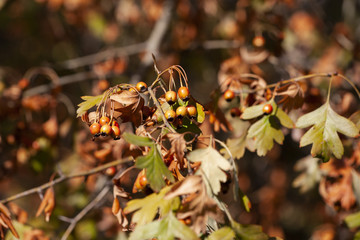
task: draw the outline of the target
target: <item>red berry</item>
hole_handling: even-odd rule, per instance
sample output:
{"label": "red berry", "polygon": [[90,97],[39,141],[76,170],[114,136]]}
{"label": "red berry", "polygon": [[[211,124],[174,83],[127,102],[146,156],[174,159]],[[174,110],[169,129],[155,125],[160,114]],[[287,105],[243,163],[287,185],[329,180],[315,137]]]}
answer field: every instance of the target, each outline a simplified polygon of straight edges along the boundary
{"label": "red berry", "polygon": [[231,89],[230,91],[229,89],[225,91],[223,95],[226,101],[230,102],[230,101],[234,99],[235,95],[235,94]]}
{"label": "red berry", "polygon": [[112,131],[112,129],[110,125],[108,124],[106,124],[102,126],[100,130],[100,134],[103,136],[110,135]]}
{"label": "red berry", "polygon": [[117,121],[112,121],[112,126],[116,126],[119,127],[119,125]]}
{"label": "red berry", "polygon": [[99,121],[100,125],[102,126],[108,124],[109,124],[110,120],[108,117],[104,116],[102,116]]}
{"label": "red berry", "polygon": [[176,110],[176,116],[181,119],[187,115],[187,111],[186,107],[182,106],[179,106]]}
{"label": "red berry", "polygon": [[142,92],[146,91],[147,87],[147,84],[143,82],[138,82],[136,85],[136,89],[140,92]]}
{"label": "red berry", "polygon": [[95,122],[92,124],[91,123],[90,130],[90,131],[92,135],[96,135],[100,133],[100,129],[101,127],[99,123]]}
{"label": "red berry", "polygon": [[188,101],[190,99],[190,95],[189,91],[187,87],[180,87],[178,90],[178,95],[180,99],[184,101]]}
{"label": "red berry", "polygon": [[190,117],[188,118],[195,119],[197,114],[197,110],[195,106],[190,105],[189,104],[186,108],[188,116]]}
{"label": "red berry", "polygon": [[258,47],[259,47],[259,48],[264,46],[265,44],[265,40],[263,36],[255,36],[252,41],[253,46]]}
{"label": "red berry", "polygon": [[232,108],[230,111],[231,116],[234,117],[239,117],[241,114],[241,110],[238,108]]}
{"label": "red berry", "polygon": [[176,115],[175,111],[171,110],[169,110],[165,112],[165,116],[167,120],[167,121],[172,122],[173,122],[176,116]]}
{"label": "red berry", "polygon": [[112,126],[112,130],[111,132],[114,139],[115,140],[121,139],[120,138],[120,136],[121,132],[119,127],[117,126]]}
{"label": "red berry", "polygon": [[266,114],[267,115],[272,113],[273,109],[272,105],[270,104],[265,104],[262,110],[264,114]]}
{"label": "red berry", "polygon": [[172,105],[176,102],[177,98],[177,95],[175,91],[167,91],[165,95],[165,98],[168,104],[169,103],[171,105]]}
{"label": "red berry", "polygon": [[140,186],[145,187],[147,184],[147,179],[145,175],[142,175],[139,180],[139,182]]}
{"label": "red berry", "polygon": [[105,174],[111,177],[115,175],[117,169],[115,169],[117,168],[113,166],[111,167],[110,167],[105,170]]}

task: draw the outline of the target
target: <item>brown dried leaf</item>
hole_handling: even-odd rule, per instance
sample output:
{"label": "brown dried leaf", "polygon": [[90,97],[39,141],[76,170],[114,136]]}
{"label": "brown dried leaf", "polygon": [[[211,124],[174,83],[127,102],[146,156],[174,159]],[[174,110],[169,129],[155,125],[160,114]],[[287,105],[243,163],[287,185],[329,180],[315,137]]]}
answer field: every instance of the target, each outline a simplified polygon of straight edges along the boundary
{"label": "brown dried leaf", "polygon": [[0,214],[0,218],[4,224],[3,226],[6,228],[9,228],[12,234],[17,238],[19,238],[19,236],[16,230],[12,224],[11,219],[5,215],[5,214],[1,212]]}
{"label": "brown dried leaf", "polygon": [[0,203],[0,212],[2,212],[4,214],[9,218],[11,217],[11,214],[9,210],[4,204]]}
{"label": "brown dried leaf", "polygon": [[191,227],[196,233],[205,232],[208,219],[210,217],[214,219],[219,222],[223,222],[223,213],[219,208],[214,200],[207,195],[206,191],[206,187],[201,176],[187,176],[183,181],[179,182],[173,186],[171,190],[166,194],[164,199],[170,199],[178,196],[185,195],[185,197],[183,201],[181,210],[177,214],[178,219],[182,219],[191,218]]}
{"label": "brown dried leaf", "polygon": [[283,86],[277,89],[276,95],[279,96],[284,96],[279,100],[279,104],[283,104],[283,109],[288,112],[292,110],[292,109],[296,109],[300,108],[303,104],[304,100],[304,92],[301,86],[296,82],[286,85]]}
{"label": "brown dried leaf", "polygon": [[28,216],[27,212],[21,208],[16,204],[13,202],[11,202],[8,204],[11,211],[16,217],[18,222],[22,223],[23,224],[27,222]]}
{"label": "brown dried leaf", "polygon": [[242,58],[246,63],[251,64],[257,64],[262,62],[268,58],[270,54],[269,52],[265,50],[257,51],[249,51],[247,48],[243,47],[241,48],[240,49],[240,54]]}
{"label": "brown dried leaf", "polygon": [[55,195],[53,187],[49,187],[46,191],[44,195],[44,197],[37,211],[36,216],[37,217],[44,211],[46,221],[49,222],[50,217],[55,206]]}
{"label": "brown dried leaf", "polygon": [[[226,118],[223,112],[217,107],[215,107],[213,103],[211,102],[207,104],[205,108],[208,109],[209,119],[210,123],[213,124],[215,133],[216,131],[217,133],[220,129],[221,128],[224,132],[231,131],[233,130],[231,125]],[[214,112],[215,110],[216,109],[216,112]]]}
{"label": "brown dried leaf", "polygon": [[175,154],[177,159],[180,163],[183,163],[185,153],[184,152],[186,149],[186,142],[184,138],[184,134],[174,133],[170,133],[166,134],[166,136],[170,141],[171,142],[171,146],[169,154]]}
{"label": "brown dried leaf", "polygon": [[351,166],[347,166],[346,162],[343,160],[338,160],[334,159],[327,163],[321,165],[321,169],[327,172],[327,177],[322,179],[319,186],[319,191],[321,195],[329,206],[336,207],[340,207],[348,211],[356,203],[356,199],[353,191],[352,184],[352,176],[351,172],[353,168]]}

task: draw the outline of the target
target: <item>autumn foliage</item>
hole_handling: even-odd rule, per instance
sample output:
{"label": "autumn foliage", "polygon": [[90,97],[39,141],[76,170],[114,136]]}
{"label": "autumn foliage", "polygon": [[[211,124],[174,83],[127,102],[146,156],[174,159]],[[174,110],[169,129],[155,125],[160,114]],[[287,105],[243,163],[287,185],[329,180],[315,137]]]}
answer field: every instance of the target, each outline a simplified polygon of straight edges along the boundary
{"label": "autumn foliage", "polygon": [[225,239],[360,239],[360,113],[359,40],[357,23],[360,19],[355,1],[324,1],[317,3],[291,0],[285,1],[226,1],[148,0],[94,1],[40,0],[25,2],[17,0],[0,2],[0,55],[8,59],[0,65],[0,239],[46,240],[51,239],[206,239],[210,240]]}

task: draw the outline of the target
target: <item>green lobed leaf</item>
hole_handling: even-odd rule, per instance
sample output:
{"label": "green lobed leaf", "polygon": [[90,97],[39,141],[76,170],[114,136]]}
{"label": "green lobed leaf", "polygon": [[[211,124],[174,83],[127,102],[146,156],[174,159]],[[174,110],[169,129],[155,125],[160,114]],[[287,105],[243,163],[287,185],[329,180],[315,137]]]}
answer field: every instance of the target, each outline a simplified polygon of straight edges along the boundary
{"label": "green lobed leaf", "polygon": [[210,236],[205,240],[231,240],[235,239],[235,232],[229,227],[223,227],[211,233]]}
{"label": "green lobed leaf", "polygon": [[268,151],[272,149],[274,140],[281,145],[285,137],[280,129],[279,119],[274,115],[266,115],[256,122],[249,128],[248,133],[248,138],[254,138],[255,144],[256,149],[259,156],[265,156]]}
{"label": "green lobed leaf", "polygon": [[334,111],[333,111],[328,102],[322,106],[312,112],[306,114],[299,118],[295,125],[299,128],[304,128],[312,126],[303,136],[300,141],[300,147],[306,146],[312,144],[311,154],[318,157],[323,159],[323,161],[329,160],[331,153],[337,158],[340,159],[344,153],[344,149],[341,141],[337,132],[339,132],[345,135],[351,137],[356,137],[359,133],[359,129],[350,120],[339,115]]}
{"label": "green lobed leaf", "polygon": [[155,237],[159,240],[171,240],[175,239],[193,240],[197,240],[199,239],[194,231],[184,224],[177,220],[173,213],[169,211],[169,214],[162,219],[140,226],[138,225],[135,229],[130,235],[129,240],[150,239],[155,238]]}
{"label": "green lobed leaf", "polygon": [[352,229],[360,226],[360,212],[355,212],[357,213],[353,213],[349,215],[345,218],[345,222],[350,229]]}
{"label": "green lobed leaf", "polygon": [[265,104],[268,104],[266,103],[262,103],[264,104],[257,105],[250,107],[246,108],[243,113],[242,112],[241,118],[245,120],[252,119],[260,116],[264,114],[263,112],[263,108]]}
{"label": "green lobed leaf", "polygon": [[122,134],[122,136],[126,141],[132,144],[139,146],[151,146],[153,145],[153,141],[149,138],[147,137],[143,137],[139,136],[129,133],[126,133]]}
{"label": "green lobed leaf", "polygon": [[103,94],[95,96],[83,96],[81,97],[84,101],[79,104],[78,105],[79,108],[77,110],[77,117],[81,117],[84,114],[91,108],[96,105],[100,104],[103,98]]}
{"label": "green lobed leaf", "polygon": [[238,236],[242,239],[240,240],[267,240],[270,238],[262,231],[262,227],[257,225],[246,225],[240,224],[234,221],[231,221],[231,225],[237,236]]}
{"label": "green lobed leaf", "polygon": [[202,162],[199,170],[195,173],[204,176],[205,182],[210,184],[208,191],[209,195],[212,191],[215,195],[218,194],[221,188],[221,182],[226,182],[227,177],[224,171],[229,171],[232,167],[228,160],[223,157],[219,152],[210,146],[209,147],[195,150],[191,152],[187,155],[188,160],[192,162]]}
{"label": "green lobed leaf", "polygon": [[155,143],[152,143],[151,149],[150,150],[147,155],[143,156],[137,157],[135,164],[136,168],[145,168],[146,170],[146,176],[150,185],[151,188],[155,191],[159,191],[166,185],[164,181],[164,177],[166,177],[169,181],[174,182],[174,178],[172,174],[168,169],[164,163]]}
{"label": "green lobed leaf", "polygon": [[197,121],[198,123],[202,123],[205,119],[205,114],[204,109],[202,105],[198,103],[196,103],[197,115]]}
{"label": "green lobed leaf", "polygon": [[128,202],[124,210],[125,214],[136,211],[132,217],[132,223],[136,223],[138,226],[146,224],[152,221],[159,212],[160,217],[161,217],[167,214],[173,210],[178,208],[180,204],[180,201],[178,197],[176,197],[169,199],[164,199],[165,194],[172,188],[166,187],[158,193],[153,193],[146,197],[145,198],[132,200]]}

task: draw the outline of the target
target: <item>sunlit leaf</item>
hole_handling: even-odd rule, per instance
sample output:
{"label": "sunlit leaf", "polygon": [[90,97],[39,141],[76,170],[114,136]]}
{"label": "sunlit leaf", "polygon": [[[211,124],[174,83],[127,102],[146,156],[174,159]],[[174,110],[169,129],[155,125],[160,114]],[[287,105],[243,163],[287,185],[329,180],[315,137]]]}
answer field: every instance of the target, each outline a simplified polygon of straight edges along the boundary
{"label": "sunlit leaf", "polygon": [[194,231],[193,231],[188,227],[184,224],[177,220],[173,213],[169,212],[167,216],[160,220],[155,221],[141,226],[137,226],[134,231],[130,235],[129,240],[147,239],[151,239],[156,237],[156,239],[161,240],[169,240],[178,239],[195,240],[199,239]]}
{"label": "sunlit leaf", "polygon": [[360,111],[356,111],[356,112],[352,114],[349,118],[349,120],[350,120],[355,124],[358,129],[360,129]]}
{"label": "sunlit leaf", "polygon": [[240,224],[234,221],[231,222],[232,227],[236,234],[238,236],[243,240],[267,240],[270,238],[262,231],[262,227],[257,225],[246,225]]}
{"label": "sunlit leaf", "polygon": [[[227,139],[226,144],[228,147],[234,159],[239,159],[243,156],[245,152],[246,140],[246,134],[243,134],[243,135],[237,138],[231,138]],[[230,156],[226,149],[221,149],[220,152],[225,155],[224,156],[225,158],[229,158]]]}
{"label": "sunlit leaf", "polygon": [[169,199],[164,199],[165,194],[170,190],[170,187],[166,187],[158,193],[154,193],[144,198],[132,200],[128,202],[124,210],[124,213],[127,214],[131,212],[135,212],[132,217],[132,223],[137,223],[137,225],[143,225],[152,221],[159,212],[160,217],[161,217],[167,214],[174,209],[178,208],[180,202],[178,197],[173,198]]}
{"label": "sunlit leaf", "polygon": [[300,188],[300,192],[303,193],[308,191],[314,188],[316,184],[318,184],[321,179],[322,176],[321,171],[318,164],[318,159],[314,159],[312,156],[308,156],[299,160],[298,160],[294,167],[296,171],[302,172],[300,175],[295,178],[292,184],[292,186],[296,188]]}
{"label": "sunlit leaf", "polygon": [[[195,173],[205,176],[205,182],[209,182],[211,189],[214,194],[218,194],[221,188],[221,182],[224,182],[228,179],[224,171],[228,171],[232,168],[230,163],[216,150],[210,146],[209,147],[195,150],[189,153],[186,157],[192,162],[201,162],[200,169]],[[211,193],[211,191],[208,192]]]}
{"label": "sunlit leaf", "polygon": [[230,240],[235,239],[235,232],[229,227],[222,227],[216,231],[212,232],[208,238],[205,239],[207,240]]}
{"label": "sunlit leaf", "polygon": [[80,117],[85,113],[91,108],[96,105],[100,104],[101,101],[103,97],[103,93],[102,95],[92,96],[83,96],[81,97],[84,101],[79,104],[78,105],[79,108],[77,110],[77,117]]}
{"label": "sunlit leaf", "polygon": [[126,141],[132,144],[139,146],[151,146],[153,145],[153,141],[149,138],[147,137],[143,137],[128,133],[123,133],[122,136]]}
{"label": "sunlit leaf", "polygon": [[355,212],[357,213],[353,213],[349,215],[345,218],[345,222],[350,229],[352,229],[360,226],[360,212]]}
{"label": "sunlit leaf", "polygon": [[165,177],[172,182],[174,181],[174,177],[173,176],[164,163],[160,154],[154,142],[150,150],[147,155],[138,157],[136,160],[135,165],[138,168],[145,168],[146,170],[146,176],[151,188],[155,191],[159,191],[161,189],[166,185],[164,181],[164,177]]}
{"label": "sunlit leaf", "polygon": [[255,146],[258,156],[265,156],[268,151],[272,149],[274,140],[281,145],[284,139],[284,136],[280,128],[280,124],[278,118],[273,115],[265,115],[265,116],[252,125],[249,129],[247,138],[254,138]]}
{"label": "sunlit leaf", "polygon": [[345,135],[350,137],[354,137],[359,134],[359,129],[350,120],[339,115],[333,111],[328,102],[319,108],[311,112],[306,114],[299,118],[296,124],[297,128],[304,128],[312,126],[303,136],[300,141],[300,147],[306,146],[312,143],[311,155],[322,158],[324,162],[329,160],[331,153],[337,158],[340,159],[344,153],[344,149],[341,141],[339,137],[337,131]]}
{"label": "sunlit leaf", "polygon": [[196,102],[197,116],[197,121],[198,123],[202,123],[205,119],[205,115],[203,106],[201,104],[197,103]]}

